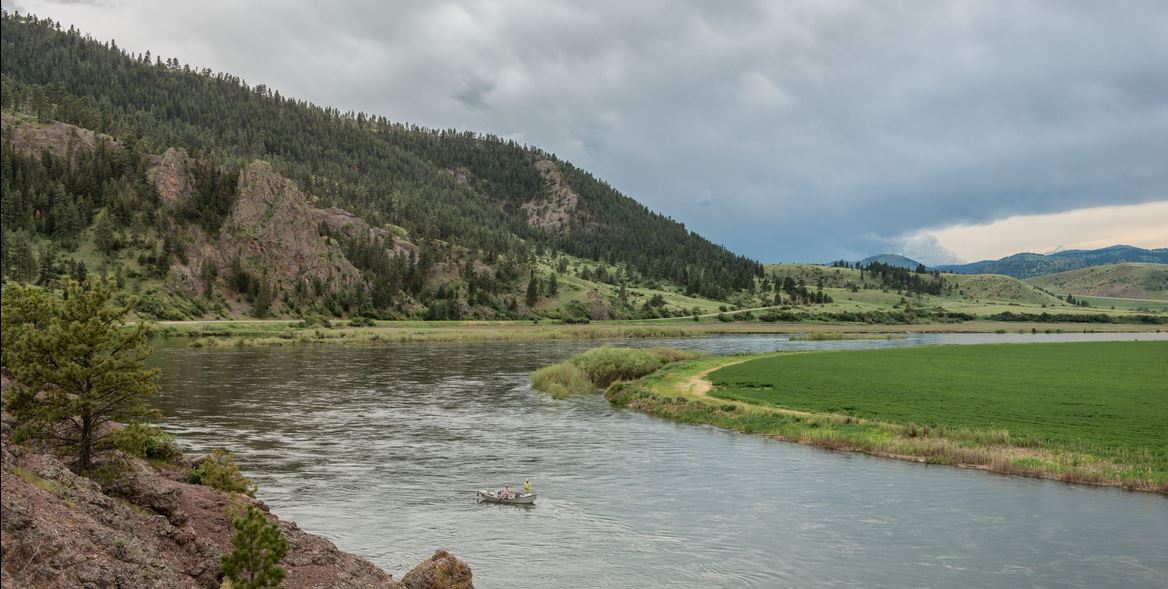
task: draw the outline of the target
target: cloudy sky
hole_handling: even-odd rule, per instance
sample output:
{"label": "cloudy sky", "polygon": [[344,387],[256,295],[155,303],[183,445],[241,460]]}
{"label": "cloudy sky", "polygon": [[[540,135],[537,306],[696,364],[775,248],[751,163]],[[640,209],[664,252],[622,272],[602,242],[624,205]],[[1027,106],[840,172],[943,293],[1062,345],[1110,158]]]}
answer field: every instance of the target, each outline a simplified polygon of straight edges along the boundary
{"label": "cloudy sky", "polygon": [[741,253],[766,261],[821,261],[898,251],[932,263],[972,260],[1015,253],[1122,243],[1168,248],[1168,4],[1160,0],[1114,2],[801,0],[746,2],[508,0],[496,2],[285,2],[92,0],[3,2],[5,7],[52,17],[125,47],[235,74],[318,104],[371,112],[426,126],[491,132],[540,146],[591,171],[633,197]]}

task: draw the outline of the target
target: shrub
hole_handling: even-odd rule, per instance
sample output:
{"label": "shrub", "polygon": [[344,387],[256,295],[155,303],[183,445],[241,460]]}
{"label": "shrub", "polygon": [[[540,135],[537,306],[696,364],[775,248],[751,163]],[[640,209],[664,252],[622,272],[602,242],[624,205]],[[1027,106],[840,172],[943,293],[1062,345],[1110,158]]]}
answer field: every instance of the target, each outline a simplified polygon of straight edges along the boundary
{"label": "shrub", "polygon": [[256,490],[255,485],[241,473],[234,461],[234,455],[222,449],[216,449],[206,456],[199,465],[192,469],[188,477],[189,482],[207,486],[226,492],[242,493],[253,497]]}
{"label": "shrub", "polygon": [[148,459],[167,460],[181,456],[182,452],[175,442],[174,436],[163,431],[158,427],[145,423],[132,423],[110,435],[110,440],[113,446],[135,456]]}
{"label": "shrub", "polygon": [[586,392],[599,388],[604,388],[617,381],[636,379],[655,371],[668,363],[691,359],[701,356],[697,353],[671,348],[659,347],[647,349],[601,346],[577,355],[564,362],[543,368],[532,374],[533,386],[558,398],[574,393]]}
{"label": "shrub", "polygon": [[585,374],[577,365],[566,362],[541,368],[532,374],[533,386],[538,390],[544,391],[556,398],[562,398],[573,393],[589,392],[595,387]]}
{"label": "shrub", "polygon": [[353,317],[349,322],[349,327],[374,327],[374,321],[367,317]]}
{"label": "shrub", "polygon": [[330,320],[322,315],[314,315],[312,316],[306,317],[299,322],[291,325],[295,328],[303,329],[316,328],[332,328],[332,324]]}
{"label": "shrub", "polygon": [[607,346],[601,346],[578,355],[569,360],[587,374],[588,379],[598,388],[603,388],[618,380],[631,380],[653,372],[666,363],[663,359],[647,350],[632,348],[615,348]]}
{"label": "shrub", "polygon": [[289,548],[289,544],[276,524],[269,522],[263,512],[253,506],[248,506],[245,515],[234,518],[232,524],[237,531],[231,540],[233,551],[220,559],[226,579],[230,581],[232,589],[268,589],[280,587],[286,573],[278,564]]}
{"label": "shrub", "polygon": [[670,363],[690,360],[703,356],[698,352],[667,347],[655,347],[648,350],[648,351],[662,360],[666,363]]}

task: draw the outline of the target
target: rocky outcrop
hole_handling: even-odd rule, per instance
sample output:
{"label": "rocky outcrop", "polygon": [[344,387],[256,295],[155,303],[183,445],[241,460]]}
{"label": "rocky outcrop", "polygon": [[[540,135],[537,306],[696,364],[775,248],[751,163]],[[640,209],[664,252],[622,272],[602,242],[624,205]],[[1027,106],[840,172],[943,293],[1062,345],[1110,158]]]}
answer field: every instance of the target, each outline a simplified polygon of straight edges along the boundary
{"label": "rocky outcrop", "polygon": [[162,202],[172,208],[179,204],[193,193],[195,189],[195,182],[191,170],[191,160],[185,149],[172,147],[167,149],[162,156],[148,156],[147,161],[148,169],[147,176],[156,189]]}
{"label": "rocky outcrop", "polygon": [[[29,445],[12,444],[7,437],[12,425],[5,415],[0,455],[0,498],[0,581],[5,589],[42,588],[218,588],[222,584],[220,557],[231,550],[230,539],[234,532],[229,515],[242,504],[252,504],[268,512],[262,502],[182,481],[189,462],[160,468],[140,460],[125,457],[115,481],[103,485],[73,473],[51,453]],[[329,588],[348,589],[396,588],[423,589],[472,588],[470,568],[442,550],[407,574],[401,584],[367,561],[339,550],[329,541],[299,529],[295,523],[273,517],[291,545],[281,564],[288,573],[283,585],[289,589]]]}
{"label": "rocky outcrop", "polygon": [[364,238],[378,240],[395,255],[406,255],[419,253],[417,246],[407,241],[398,238],[389,230],[379,227],[375,227],[353,213],[339,208],[332,207],[327,209],[310,208],[309,213],[318,226],[323,225],[337,235],[342,235],[352,238]]}
{"label": "rocky outcrop", "polygon": [[546,198],[527,202],[520,206],[526,212],[528,225],[540,228],[550,232],[568,232],[572,214],[576,210],[578,197],[564,179],[557,163],[550,160],[536,161],[535,166],[544,178],[546,189]]}
{"label": "rocky outcrop", "polygon": [[283,293],[293,292],[298,282],[320,281],[329,291],[362,284],[360,273],[345,256],[337,243],[320,235],[318,221],[305,195],[289,180],[275,173],[268,162],[255,161],[241,170],[235,204],[221,231],[218,249],[225,267],[234,258],[238,258],[245,269],[254,276],[268,282],[277,301]]}
{"label": "rocky outcrop", "polygon": [[401,585],[406,589],[473,589],[472,574],[469,567],[449,553],[443,550],[439,550],[429,559],[421,563],[402,578]]}
{"label": "rocky outcrop", "polygon": [[29,155],[38,156],[46,149],[55,156],[64,157],[69,153],[69,149],[90,151],[96,148],[99,141],[106,142],[108,147],[121,147],[109,136],[72,125],[55,121],[38,122],[6,113],[0,113],[0,129],[3,129],[3,141],[12,141],[12,146],[15,151]]}

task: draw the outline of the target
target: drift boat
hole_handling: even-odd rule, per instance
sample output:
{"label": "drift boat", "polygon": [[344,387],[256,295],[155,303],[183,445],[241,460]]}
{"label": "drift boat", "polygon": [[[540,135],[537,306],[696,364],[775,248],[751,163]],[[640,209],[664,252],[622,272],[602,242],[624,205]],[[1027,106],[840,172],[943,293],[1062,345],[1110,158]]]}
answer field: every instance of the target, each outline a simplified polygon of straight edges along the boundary
{"label": "drift boat", "polygon": [[513,493],[510,498],[504,498],[500,496],[498,491],[480,490],[477,493],[480,501],[501,504],[524,505],[532,505],[537,497],[535,493],[526,494],[522,493]]}

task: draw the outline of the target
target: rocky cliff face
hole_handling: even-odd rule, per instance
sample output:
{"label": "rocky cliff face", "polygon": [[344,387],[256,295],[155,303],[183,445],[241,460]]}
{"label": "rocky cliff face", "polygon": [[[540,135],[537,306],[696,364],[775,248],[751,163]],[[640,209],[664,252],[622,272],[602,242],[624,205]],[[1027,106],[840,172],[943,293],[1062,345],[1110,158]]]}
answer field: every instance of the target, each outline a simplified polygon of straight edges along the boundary
{"label": "rocky cliff face", "polygon": [[[239,178],[236,202],[218,237],[218,242],[199,254],[210,255],[224,277],[235,258],[253,276],[268,283],[277,302],[283,294],[293,292],[299,284],[310,288],[314,282],[321,282],[329,292],[344,288],[364,288],[360,273],[345,256],[338,243],[320,235],[317,217],[304,194],[289,180],[275,173],[267,162],[255,161],[242,170]],[[189,265],[192,270],[199,267],[201,260],[192,258]]]}
{"label": "rocky cliff face", "polygon": [[[76,475],[50,453],[34,446],[9,443],[10,420],[5,414],[0,452],[0,475],[3,492],[0,501],[0,581],[5,589],[42,588],[219,588],[222,582],[219,557],[230,551],[230,539],[234,532],[229,515],[233,502],[251,503],[267,511],[262,502],[183,482],[188,463],[161,467],[129,457],[116,481],[103,486],[86,477]],[[365,560],[337,549],[331,542],[300,530],[295,523],[273,517],[292,546],[281,563],[288,573],[283,585],[289,589],[329,588],[346,589],[472,589],[470,568],[442,550],[398,581]]]}
{"label": "rocky cliff face", "polygon": [[191,160],[184,148],[169,148],[160,156],[147,156],[148,176],[157,191],[162,202],[172,208],[179,204],[193,193],[195,186],[195,182],[191,172]]}
{"label": "rocky cliff face", "polygon": [[568,231],[571,218],[577,207],[578,197],[564,179],[557,163],[550,160],[540,160],[534,164],[541,174],[548,189],[546,198],[527,202],[520,206],[526,212],[528,225],[540,228],[555,233]]}

